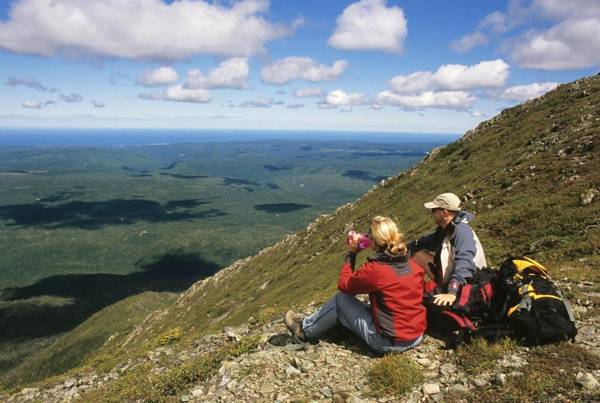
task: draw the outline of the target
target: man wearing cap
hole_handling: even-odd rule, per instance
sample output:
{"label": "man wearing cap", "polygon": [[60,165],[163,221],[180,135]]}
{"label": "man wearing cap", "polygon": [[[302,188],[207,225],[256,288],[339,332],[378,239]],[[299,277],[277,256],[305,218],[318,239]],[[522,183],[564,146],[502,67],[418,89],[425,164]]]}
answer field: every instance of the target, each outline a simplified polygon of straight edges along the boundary
{"label": "man wearing cap", "polygon": [[[417,240],[409,242],[408,247],[416,262],[426,269],[429,275],[443,291],[435,296],[434,305],[452,305],[456,299],[459,288],[475,275],[477,270],[486,267],[486,260],[482,246],[477,236],[469,224],[474,218],[474,214],[466,211],[461,211],[459,198],[454,193],[444,193],[439,195],[432,201],[424,204],[425,208],[430,209],[437,225],[435,232],[422,237]],[[424,251],[431,251],[436,252],[434,256]]]}

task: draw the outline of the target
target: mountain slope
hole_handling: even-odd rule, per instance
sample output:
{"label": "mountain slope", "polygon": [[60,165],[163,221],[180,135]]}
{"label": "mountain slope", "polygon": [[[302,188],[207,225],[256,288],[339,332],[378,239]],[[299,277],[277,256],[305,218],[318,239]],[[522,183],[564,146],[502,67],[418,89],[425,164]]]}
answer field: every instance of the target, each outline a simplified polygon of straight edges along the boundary
{"label": "mountain slope", "polygon": [[[497,265],[505,256],[524,253],[547,264],[555,278],[567,277],[573,281],[592,282],[584,291],[594,293],[600,292],[600,195],[600,74],[561,86],[540,98],[506,110],[465,134],[461,140],[434,151],[417,166],[382,182],[355,202],[339,207],[334,214],[322,216],[303,230],[249,258],[239,261],[209,278],[195,284],[167,309],[152,313],[131,334],[114,337],[78,371],[102,371],[149,354],[164,337],[175,332],[180,346],[196,343],[204,335],[221,331],[224,326],[242,325],[251,317],[253,322],[267,323],[289,307],[304,307],[311,302],[322,302],[335,292],[337,277],[345,249],[345,235],[350,228],[365,229],[373,215],[388,215],[396,218],[409,239],[434,228],[430,216],[422,204],[440,192],[453,191],[465,200],[465,208],[478,213],[474,226],[485,248],[489,263]],[[592,317],[600,312],[597,300],[591,302],[582,319]],[[586,297],[577,286],[566,291],[572,299]]]}
{"label": "mountain slope", "polygon": [[465,200],[465,208],[478,213],[474,226],[483,243],[490,264],[497,265],[507,255],[524,253],[548,263],[552,268],[575,267],[570,275],[597,279],[600,273],[592,268],[600,262],[600,196],[588,204],[581,200],[600,188],[600,75],[563,85],[540,98],[509,109],[465,134],[461,140],[433,152],[419,165],[378,185],[355,202],[341,207],[334,214],[320,217],[305,230],[292,235],[255,256],[238,262],[215,276],[196,284],[182,296],[174,306],[138,331],[134,338],[138,342],[176,325],[188,331],[202,333],[227,325],[240,323],[266,309],[281,310],[290,305],[302,305],[314,300],[323,300],[334,292],[339,268],[345,249],[345,234],[352,224],[359,229],[366,229],[370,218],[378,214],[396,217],[402,230],[411,238],[432,229],[431,218],[422,203],[445,191],[453,191]]}

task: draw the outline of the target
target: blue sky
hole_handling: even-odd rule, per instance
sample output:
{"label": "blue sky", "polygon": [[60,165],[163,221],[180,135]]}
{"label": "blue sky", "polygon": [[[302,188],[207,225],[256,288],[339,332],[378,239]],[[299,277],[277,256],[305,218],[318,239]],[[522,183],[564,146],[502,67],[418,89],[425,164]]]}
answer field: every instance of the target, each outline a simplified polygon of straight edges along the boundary
{"label": "blue sky", "polygon": [[461,133],[504,108],[534,98],[562,83],[596,73],[600,64],[600,3],[596,0],[560,1],[556,0],[470,1],[384,1],[249,0],[210,2],[195,0],[166,1],[154,0],[13,0],[0,3],[0,127],[226,128],[385,131]]}

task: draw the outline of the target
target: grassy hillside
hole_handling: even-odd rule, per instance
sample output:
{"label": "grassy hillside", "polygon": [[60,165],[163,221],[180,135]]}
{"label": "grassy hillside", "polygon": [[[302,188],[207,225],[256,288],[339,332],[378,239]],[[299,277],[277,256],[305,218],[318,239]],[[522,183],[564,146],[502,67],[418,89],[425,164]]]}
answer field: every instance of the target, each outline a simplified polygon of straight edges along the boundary
{"label": "grassy hillside", "polygon": [[[465,134],[461,140],[434,151],[419,165],[381,183],[354,202],[338,208],[334,214],[322,216],[306,228],[252,257],[239,261],[213,276],[195,284],[167,309],[154,312],[130,334],[115,337],[87,361],[87,367],[106,368],[144,352],[155,344],[158,337],[177,327],[184,339],[190,339],[244,322],[251,316],[260,321],[293,306],[323,301],[335,291],[336,280],[345,249],[345,235],[349,228],[366,229],[371,217],[380,214],[395,217],[409,239],[433,229],[431,217],[422,204],[440,192],[453,191],[463,198],[466,209],[478,213],[474,227],[483,243],[490,264],[497,265],[507,255],[524,253],[547,264],[555,277],[594,281],[596,292],[600,281],[600,195],[588,203],[585,196],[600,188],[600,74],[559,87],[543,97],[509,109]],[[589,314],[598,314],[596,307]]]}
{"label": "grassy hillside", "polygon": [[165,312],[137,330],[136,341],[144,342],[177,325],[191,336],[213,331],[225,325],[241,323],[249,317],[325,299],[335,291],[336,280],[345,249],[345,234],[351,226],[364,230],[372,216],[379,214],[396,217],[402,230],[411,238],[432,229],[432,219],[422,204],[440,192],[453,191],[465,200],[464,207],[478,214],[474,226],[482,241],[490,263],[495,266],[510,254],[526,254],[547,263],[555,277],[569,276],[576,279],[600,280],[600,196],[588,204],[581,197],[600,187],[600,74],[564,85],[540,98],[506,110],[465,134],[461,140],[434,151],[421,164],[375,187],[355,202],[341,207],[334,214],[321,217],[304,230],[210,278],[196,284]]}
{"label": "grassy hillside", "polygon": [[99,311],[68,333],[59,336],[54,340],[48,341],[44,339],[32,341],[28,343],[44,343],[46,348],[32,347],[34,354],[29,355],[21,365],[22,352],[9,345],[2,349],[7,365],[12,364],[14,368],[6,372],[2,379],[3,383],[9,385],[18,385],[50,377],[56,374],[60,374],[86,361],[90,355],[101,348],[108,339],[130,332],[138,324],[150,313],[176,300],[175,294],[164,292],[145,292],[117,302]]}

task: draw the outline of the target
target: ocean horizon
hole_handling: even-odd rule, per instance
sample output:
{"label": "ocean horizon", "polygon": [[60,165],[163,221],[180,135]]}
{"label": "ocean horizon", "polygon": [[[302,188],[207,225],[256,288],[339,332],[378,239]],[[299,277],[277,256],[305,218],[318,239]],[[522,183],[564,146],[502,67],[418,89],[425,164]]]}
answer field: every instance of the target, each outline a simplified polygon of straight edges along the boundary
{"label": "ocean horizon", "polygon": [[22,128],[0,128],[0,146],[105,146],[109,147],[122,146],[149,145],[213,142],[275,140],[292,140],[331,141],[338,140],[383,143],[405,143],[409,142],[445,144],[454,141],[459,138],[462,134],[436,133],[379,132],[347,131],[333,131],[250,129],[124,129]]}

